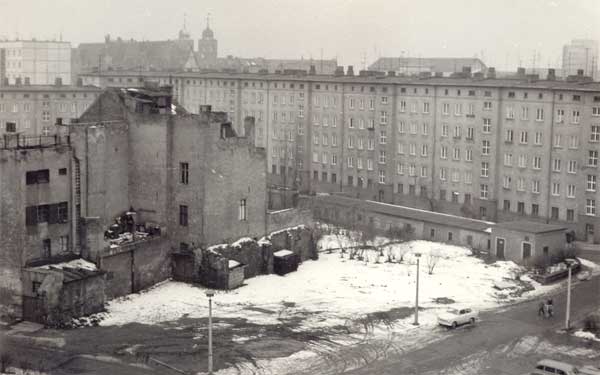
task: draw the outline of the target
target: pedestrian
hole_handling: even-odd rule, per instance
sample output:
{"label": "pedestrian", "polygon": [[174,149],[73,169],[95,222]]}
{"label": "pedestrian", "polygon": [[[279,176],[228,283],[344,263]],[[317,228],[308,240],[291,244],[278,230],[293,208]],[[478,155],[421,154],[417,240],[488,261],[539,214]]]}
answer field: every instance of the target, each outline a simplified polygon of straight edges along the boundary
{"label": "pedestrian", "polygon": [[547,305],[548,307],[548,313],[549,317],[552,317],[553,315],[553,301],[552,299],[548,299]]}
{"label": "pedestrian", "polygon": [[543,301],[542,300],[539,304],[538,312],[538,316],[544,316],[545,310],[545,302]]}
{"label": "pedestrian", "polygon": [[549,312],[549,305],[546,303],[545,302],[543,306],[544,312],[543,314],[545,319],[549,318],[550,317]]}

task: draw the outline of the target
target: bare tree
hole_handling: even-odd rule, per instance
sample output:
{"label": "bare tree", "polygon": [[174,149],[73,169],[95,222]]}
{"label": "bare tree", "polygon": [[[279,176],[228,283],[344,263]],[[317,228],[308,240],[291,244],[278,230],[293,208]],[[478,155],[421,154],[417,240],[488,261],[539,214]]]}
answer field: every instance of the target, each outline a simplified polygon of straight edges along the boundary
{"label": "bare tree", "polygon": [[428,273],[430,275],[432,275],[435,268],[442,256],[439,250],[437,250],[429,253],[426,258]]}

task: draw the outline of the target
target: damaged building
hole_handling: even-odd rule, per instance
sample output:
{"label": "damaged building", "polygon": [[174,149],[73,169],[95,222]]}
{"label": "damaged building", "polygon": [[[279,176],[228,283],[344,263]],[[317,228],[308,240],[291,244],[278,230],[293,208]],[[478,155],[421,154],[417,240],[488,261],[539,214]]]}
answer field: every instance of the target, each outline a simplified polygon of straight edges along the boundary
{"label": "damaged building", "polygon": [[0,182],[3,193],[0,203],[2,223],[0,234],[4,241],[0,255],[0,289],[1,315],[12,319],[21,317],[45,323],[58,323],[73,316],[92,313],[102,308],[105,300],[138,291],[172,276],[172,252],[235,240],[239,238],[261,236],[267,233],[266,200],[266,152],[254,143],[254,125],[252,117],[245,120],[245,137],[239,137],[221,112],[212,112],[210,106],[203,106],[199,114],[190,114],[173,100],[170,88],[132,88],[106,90],[79,119],[61,127],[56,136],[44,137],[5,136],[0,147]]}

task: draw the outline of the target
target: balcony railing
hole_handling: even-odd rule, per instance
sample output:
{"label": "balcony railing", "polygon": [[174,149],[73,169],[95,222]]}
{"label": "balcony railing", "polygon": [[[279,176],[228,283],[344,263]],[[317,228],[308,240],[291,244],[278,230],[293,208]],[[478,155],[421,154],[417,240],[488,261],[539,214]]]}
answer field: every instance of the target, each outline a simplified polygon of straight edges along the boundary
{"label": "balcony railing", "polygon": [[0,141],[0,149],[33,149],[54,147],[60,145],[70,145],[70,137],[67,135],[50,135],[46,136],[42,135],[38,136],[23,135],[17,134],[4,134],[2,139]]}

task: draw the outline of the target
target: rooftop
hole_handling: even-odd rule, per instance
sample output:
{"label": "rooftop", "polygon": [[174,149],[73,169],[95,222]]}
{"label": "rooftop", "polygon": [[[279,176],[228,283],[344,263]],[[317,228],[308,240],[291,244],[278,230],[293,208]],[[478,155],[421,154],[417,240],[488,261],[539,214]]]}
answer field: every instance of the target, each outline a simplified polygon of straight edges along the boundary
{"label": "rooftop", "polygon": [[103,90],[98,87],[90,85],[83,86],[71,85],[25,85],[27,84],[17,85],[12,84],[10,85],[0,85],[0,92],[23,92],[27,91],[38,92],[99,92]]}
{"label": "rooftop", "polygon": [[268,81],[305,82],[340,84],[389,84],[415,86],[439,86],[462,87],[499,88],[546,89],[578,91],[588,91],[593,92],[600,91],[600,81],[577,81],[530,79],[526,77],[518,78],[465,78],[435,77],[421,78],[413,76],[392,76],[388,75],[376,76],[361,76],[309,75],[266,74],[256,73],[202,72],[181,72],[175,73],[171,72],[123,70],[114,70],[83,74],[81,76],[94,77],[116,77],[120,76],[153,77],[161,77],[174,79],[226,79]]}
{"label": "rooftop", "polygon": [[496,227],[515,231],[527,233],[538,234],[557,231],[563,231],[569,228],[562,226],[529,221],[508,221],[506,222],[501,222],[496,224]]}

